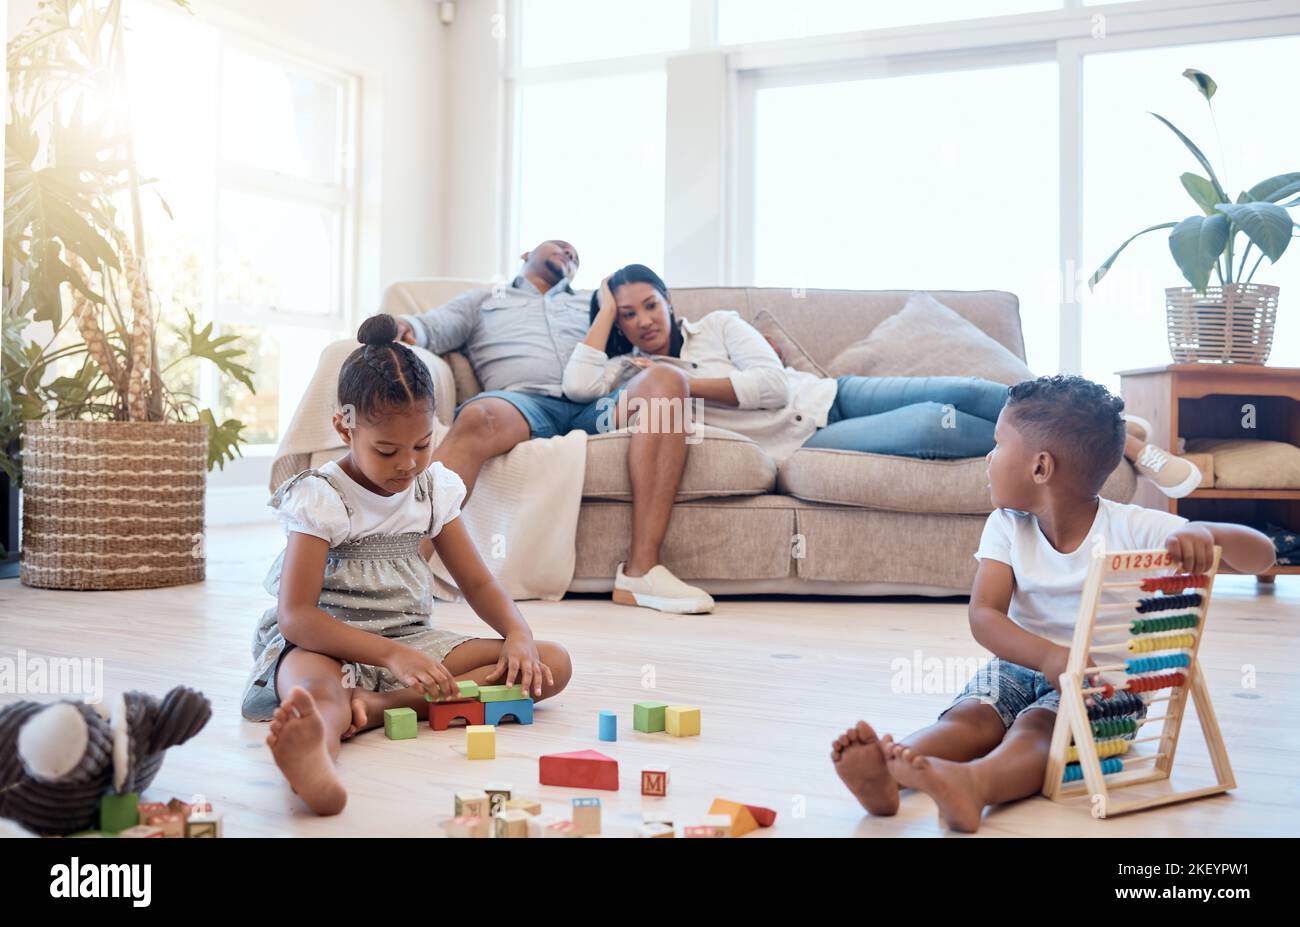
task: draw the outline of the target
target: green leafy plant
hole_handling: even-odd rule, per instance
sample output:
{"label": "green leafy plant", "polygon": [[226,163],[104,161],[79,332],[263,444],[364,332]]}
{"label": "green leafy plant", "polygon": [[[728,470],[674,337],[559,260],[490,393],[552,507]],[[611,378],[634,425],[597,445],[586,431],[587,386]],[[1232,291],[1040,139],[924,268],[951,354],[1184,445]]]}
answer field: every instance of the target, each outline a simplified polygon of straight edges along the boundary
{"label": "green leafy plant", "polygon": [[[1160,114],[1150,113],[1172,131],[1196,159],[1208,176],[1190,172],[1180,175],[1181,184],[1201,211],[1178,222],[1166,222],[1148,227],[1128,238],[1097,270],[1088,281],[1090,290],[1105,276],[1120,253],[1135,239],[1156,230],[1171,229],[1168,248],[1184,277],[1197,292],[1204,292],[1213,273],[1220,285],[1252,282],[1262,260],[1267,257],[1272,265],[1280,259],[1294,236],[1296,226],[1287,210],[1300,204],[1300,172],[1285,173],[1263,180],[1231,200],[1206,156],[1186,135]],[[1206,73],[1190,68],[1182,73],[1206,100],[1213,121],[1214,115],[1212,100],[1218,85]],[[1237,258],[1238,236],[1245,235],[1246,245]],[[1246,269],[1253,248],[1259,251],[1247,274]]]}
{"label": "green leafy plant", "polygon": [[[176,422],[205,421],[209,436],[208,470],[240,455],[242,423],[231,418],[220,422],[193,394],[168,387],[167,378],[178,365],[206,362],[253,391],[252,371],[240,362],[247,353],[233,335],[216,336],[186,308],[183,323],[160,328],[160,306],[147,281],[139,192],[149,181],[138,176],[129,126],[123,47],[122,0],[43,0],[27,26],[7,44],[9,108],[5,134],[5,211],[3,237],[3,351],[0,357],[0,471],[21,486],[20,436],[23,422],[35,419]],[[160,363],[160,340],[169,331],[168,364]],[[173,1],[188,11],[188,0]],[[130,212],[130,234],[123,214]]]}

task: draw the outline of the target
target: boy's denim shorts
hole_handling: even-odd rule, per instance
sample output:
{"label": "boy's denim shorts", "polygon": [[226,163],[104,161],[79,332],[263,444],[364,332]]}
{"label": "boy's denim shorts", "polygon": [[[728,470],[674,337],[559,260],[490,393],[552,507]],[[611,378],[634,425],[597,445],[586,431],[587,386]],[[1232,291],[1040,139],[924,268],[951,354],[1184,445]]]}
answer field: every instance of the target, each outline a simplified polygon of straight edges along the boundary
{"label": "boy's denim shorts", "polygon": [[961,702],[971,699],[990,706],[997,711],[1005,727],[1009,728],[1020,715],[1031,709],[1044,709],[1056,713],[1059,708],[1060,696],[1043,673],[1020,665],[994,658],[980,668],[953,702],[941,713],[941,717]]}

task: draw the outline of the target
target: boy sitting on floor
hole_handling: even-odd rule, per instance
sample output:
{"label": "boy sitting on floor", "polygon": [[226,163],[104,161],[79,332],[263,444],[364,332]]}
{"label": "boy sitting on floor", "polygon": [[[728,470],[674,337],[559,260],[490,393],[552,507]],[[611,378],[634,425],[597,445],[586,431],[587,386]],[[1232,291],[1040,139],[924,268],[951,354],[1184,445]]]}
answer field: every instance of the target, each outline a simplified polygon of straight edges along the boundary
{"label": "boy sitting on floor", "polygon": [[1222,548],[1222,562],[1247,575],[1267,570],[1274,562],[1274,548],[1265,535],[1241,525],[1189,521],[1174,514],[1100,499],[1097,492],[1122,458],[1126,435],[1122,400],[1081,377],[1057,375],[1014,385],[995,428],[996,446],[987,457],[993,511],[986,523],[976,557],[980,561],[969,604],[969,623],[975,639],[995,655],[933,724],[896,743],[889,734],[881,737],[863,720],[833,742],[832,759],[842,781],[871,815],[892,815],[898,810],[900,786],[921,790],[934,799],[947,826],[971,833],[978,828],[985,807],[1037,794],[1042,787],[1059,698],[1059,676],[1065,669],[1094,539],[1100,538],[1107,550],[1166,549],[1188,573],[1209,570],[1215,544]]}

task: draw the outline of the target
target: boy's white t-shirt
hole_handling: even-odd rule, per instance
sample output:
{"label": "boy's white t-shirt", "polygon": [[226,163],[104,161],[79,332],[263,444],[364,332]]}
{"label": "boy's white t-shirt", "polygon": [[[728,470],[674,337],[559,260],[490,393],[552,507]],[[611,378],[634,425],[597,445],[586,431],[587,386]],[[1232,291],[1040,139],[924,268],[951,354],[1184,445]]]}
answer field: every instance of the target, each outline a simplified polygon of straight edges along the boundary
{"label": "boy's white t-shirt", "polygon": [[[1107,551],[1163,549],[1170,534],[1189,521],[1183,516],[1100,498],[1095,520],[1084,542],[1072,553],[1057,551],[1044,536],[1034,515],[1000,508],[989,514],[975,558],[996,560],[1011,565],[1015,581],[1008,617],[1027,630],[1061,645],[1070,646],[1078,616],[1080,600],[1097,536],[1101,537]],[[1102,601],[1123,601],[1133,598],[1122,591],[1103,591]],[[1115,635],[1097,635],[1097,642],[1128,638],[1126,631]]]}
{"label": "boy's white t-shirt", "polygon": [[[427,499],[417,499],[415,481],[399,492],[387,496],[376,493],[358,484],[333,460],[316,469],[331,477],[347,500],[346,508],[338,492],[320,477],[309,475],[293,486],[276,510],[277,517],[288,532],[298,532],[322,538],[333,547],[345,542],[375,535],[391,535],[414,532],[424,532],[430,528],[430,506]],[[436,536],[444,525],[459,516],[467,488],[457,473],[434,461],[428,471],[433,477],[433,522],[430,536]]]}

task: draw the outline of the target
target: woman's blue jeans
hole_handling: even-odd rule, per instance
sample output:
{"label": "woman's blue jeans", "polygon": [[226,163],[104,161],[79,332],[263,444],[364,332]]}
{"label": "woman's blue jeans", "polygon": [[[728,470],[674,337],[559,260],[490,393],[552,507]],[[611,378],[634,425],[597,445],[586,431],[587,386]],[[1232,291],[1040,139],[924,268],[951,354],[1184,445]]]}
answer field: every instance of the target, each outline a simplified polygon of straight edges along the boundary
{"label": "woman's blue jeans", "polygon": [[878,377],[842,376],[837,378],[838,390],[828,416],[828,424],[814,433],[802,446],[934,459],[953,459],[985,456],[994,446],[993,429],[1007,396],[1008,386],[975,377]]}

